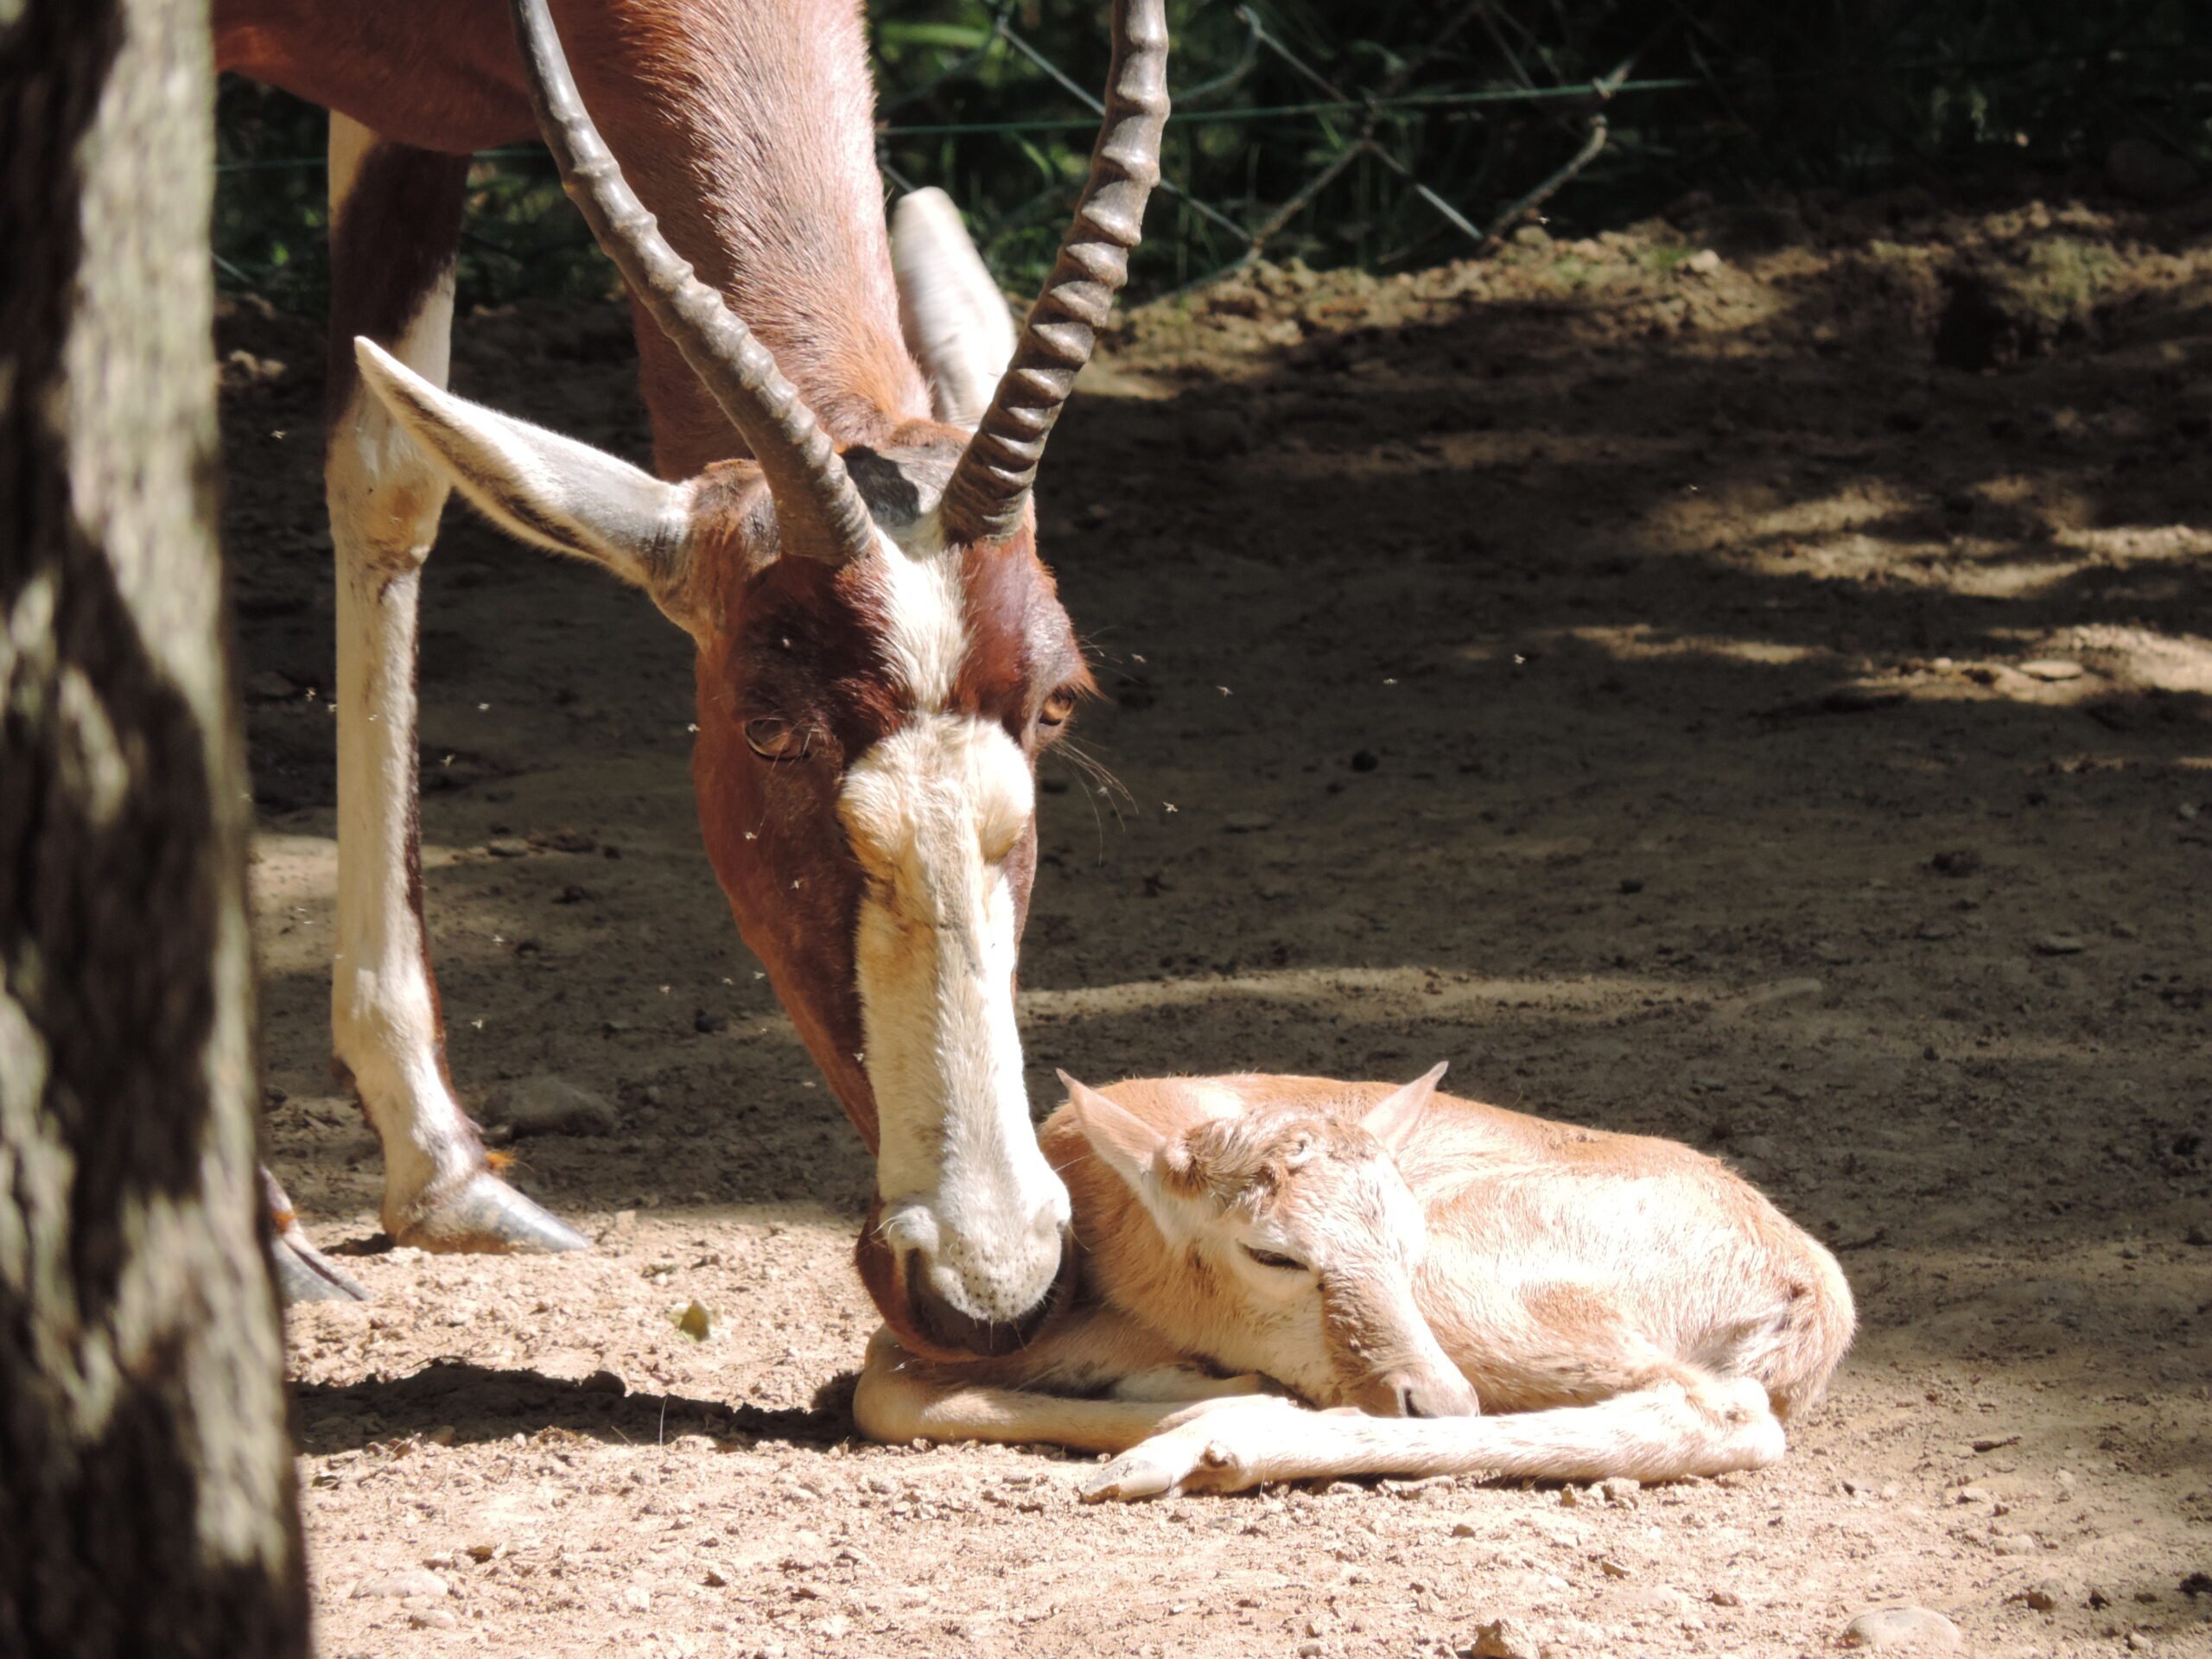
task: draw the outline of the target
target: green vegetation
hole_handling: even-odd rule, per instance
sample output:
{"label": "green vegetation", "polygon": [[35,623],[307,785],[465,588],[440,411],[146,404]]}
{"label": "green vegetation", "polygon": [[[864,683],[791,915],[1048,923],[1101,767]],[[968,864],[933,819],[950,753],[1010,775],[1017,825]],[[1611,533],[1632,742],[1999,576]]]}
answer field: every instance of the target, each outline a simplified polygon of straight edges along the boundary
{"label": "green vegetation", "polygon": [[[1271,0],[1249,7],[1172,0],[1178,110],[1136,283],[1154,293],[1202,278],[1245,255],[1257,230],[1269,258],[1391,270],[1467,254],[1471,238],[1549,181],[1557,187],[1540,205],[1557,234],[1573,237],[1643,217],[1694,190],[1726,201],[1778,190],[1925,186],[1960,193],[2096,166],[2123,140],[2212,175],[2212,10],[2194,0],[1863,0],[1820,8],[1764,0]],[[1105,75],[1104,6],[1070,0],[873,0],[885,172],[891,185],[938,183],[963,204],[993,267],[1013,289],[1033,288],[1054,250],[1087,160],[1094,118],[1071,86],[1093,95]],[[324,279],[321,115],[275,92],[226,82],[220,100],[221,175],[215,229],[221,280],[290,307],[319,304]],[[611,283],[538,154],[483,157],[474,171],[463,302],[604,291]],[[1563,179],[1603,112],[1603,147]]]}

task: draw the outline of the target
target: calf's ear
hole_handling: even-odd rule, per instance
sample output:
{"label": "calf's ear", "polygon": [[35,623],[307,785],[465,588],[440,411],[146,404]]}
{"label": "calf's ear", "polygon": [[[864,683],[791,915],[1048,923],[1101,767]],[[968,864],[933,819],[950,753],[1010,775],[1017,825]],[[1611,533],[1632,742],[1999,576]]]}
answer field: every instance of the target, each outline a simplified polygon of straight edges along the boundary
{"label": "calf's ear", "polygon": [[1062,1071],[1058,1074],[1067,1089],[1076,1122],[1095,1154],[1106,1163],[1141,1198],[1149,1199],[1159,1156],[1166,1145],[1166,1136],[1102,1094]]}
{"label": "calf's ear", "polygon": [[1395,1154],[1408,1143],[1425,1109],[1448,1067],[1448,1062],[1440,1062],[1420,1078],[1392,1092],[1362,1117],[1362,1127]]}

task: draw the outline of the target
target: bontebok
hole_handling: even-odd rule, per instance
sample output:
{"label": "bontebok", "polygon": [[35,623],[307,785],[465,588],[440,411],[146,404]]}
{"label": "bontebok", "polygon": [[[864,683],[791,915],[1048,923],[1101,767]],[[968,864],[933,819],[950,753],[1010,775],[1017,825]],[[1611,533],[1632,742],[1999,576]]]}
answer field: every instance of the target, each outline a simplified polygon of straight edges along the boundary
{"label": "bontebok", "polygon": [[[512,24],[497,0],[216,0],[219,60],[329,107],[333,291],[328,495],[338,568],[339,887],[333,1033],[385,1151],[385,1226],[401,1243],[448,1249],[565,1249],[582,1240],[494,1174],[448,1074],[420,899],[414,665],[420,575],[449,486],[523,540],[601,564],[639,588],[696,645],[696,788],[709,852],[744,935],[878,1162],[860,1265],[885,1318],[919,1351],[992,1351],[1022,1340],[1062,1283],[1068,1198],[1031,1128],[1014,1016],[1014,963],[1036,861],[1033,770],[1090,680],[1035,542],[1031,488],[1046,440],[1122,282],[1158,166],[1166,45],[1162,0],[1116,0],[1105,118],[1071,231],[1019,338],[946,201],[908,199],[887,238],[861,15],[855,0],[514,0]],[[444,391],[467,156],[541,131],[576,203],[631,287],[656,474]]]}

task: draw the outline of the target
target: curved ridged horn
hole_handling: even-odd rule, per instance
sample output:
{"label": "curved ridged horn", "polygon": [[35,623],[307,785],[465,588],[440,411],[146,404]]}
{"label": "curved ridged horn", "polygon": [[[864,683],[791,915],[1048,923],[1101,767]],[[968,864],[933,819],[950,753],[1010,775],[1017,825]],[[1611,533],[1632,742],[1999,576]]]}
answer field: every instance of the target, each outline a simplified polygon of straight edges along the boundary
{"label": "curved ridged horn", "polygon": [[875,532],[866,505],[820,423],[747,327],[671,247],[627,183],[583,104],[544,0],[512,0],[512,12],[529,97],[565,188],[613,263],[738,430],[759,462],[776,502],[784,550],[837,563],[864,555],[875,546]]}
{"label": "curved ridged horn", "polygon": [[947,536],[951,540],[1001,539],[1019,527],[1047,437],[1127,277],[1128,253],[1139,242],[1146,201],[1159,176],[1158,157],[1168,105],[1165,73],[1168,43],[1163,0],[1114,0],[1112,53],[1103,115],[1085,187],[1049,278],[1024,324],[1013,359],[944,492],[943,511]]}

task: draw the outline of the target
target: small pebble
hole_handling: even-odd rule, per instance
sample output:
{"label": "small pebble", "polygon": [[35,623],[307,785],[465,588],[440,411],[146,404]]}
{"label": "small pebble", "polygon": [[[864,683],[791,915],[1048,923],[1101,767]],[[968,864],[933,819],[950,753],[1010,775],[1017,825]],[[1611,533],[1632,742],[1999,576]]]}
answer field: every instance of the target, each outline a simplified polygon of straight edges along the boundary
{"label": "small pebble", "polygon": [[1253,445],[1249,427],[1237,414],[1228,410],[1216,410],[1196,416],[1189,423],[1185,433],[1185,442],[1190,454],[1206,459],[1247,454]]}
{"label": "small pebble", "polygon": [[2075,680],[2083,677],[2084,670],[2078,663],[2060,659],[2040,659],[2019,664],[2019,671],[2030,677],[2050,683]]}
{"label": "small pebble", "polygon": [[505,1127],[517,1137],[537,1135],[608,1135],[614,1132],[617,1120],[613,1108],[604,1098],[556,1075],[538,1074],[501,1086],[486,1099],[483,1112],[491,1123]]}
{"label": "small pebble", "polygon": [[289,677],[274,670],[262,670],[252,674],[245,681],[244,692],[247,700],[254,702],[273,702],[288,701],[299,694],[299,689]]}
{"label": "small pebble", "polygon": [[1771,1006],[1785,1002],[1817,998],[1824,993],[1825,986],[1821,978],[1802,977],[1781,980],[1755,989],[1746,994],[1744,999],[1745,1007],[1756,1008]]}
{"label": "small pebble", "polygon": [[1520,1619],[1505,1618],[1476,1625],[1467,1655],[1469,1659],[1538,1659],[1541,1645],[1534,1632]]}
{"label": "small pebble", "polygon": [[1851,1619],[1841,1637],[1846,1646],[1866,1646],[1902,1655],[1939,1655],[1958,1651],[1961,1643],[1961,1631],[1948,1618],[1930,1610],[1911,1605],[1868,1610]]}
{"label": "small pebble", "polygon": [[2080,936],[2065,934],[2050,934],[2039,937],[2034,941],[2032,948],[2037,954],[2053,957],[2079,954],[2088,950],[2088,941]]}
{"label": "small pebble", "polygon": [[443,1597],[448,1593],[448,1586],[435,1573],[424,1567],[406,1567],[362,1581],[352,1592],[353,1599]]}

